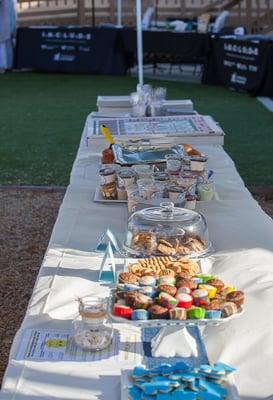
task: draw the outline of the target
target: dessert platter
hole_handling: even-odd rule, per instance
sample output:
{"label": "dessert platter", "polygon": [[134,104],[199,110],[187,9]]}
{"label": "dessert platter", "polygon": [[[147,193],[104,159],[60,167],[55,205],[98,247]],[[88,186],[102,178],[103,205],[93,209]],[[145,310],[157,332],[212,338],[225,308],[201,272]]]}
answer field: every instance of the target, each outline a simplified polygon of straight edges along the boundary
{"label": "dessert platter", "polygon": [[191,325],[218,325],[237,317],[243,313],[244,294],[241,290],[237,290],[233,287],[228,285],[216,276],[202,272],[202,260],[198,261],[184,257],[176,258],[166,256],[164,257],[154,257],[141,259],[128,265],[128,270],[119,274],[117,286],[112,295],[111,309],[111,316],[115,322],[128,322],[138,326],[153,326],[164,327],[172,325],[186,326]]}
{"label": "dessert platter", "polygon": [[[136,204],[146,202],[152,204],[159,199],[168,199],[190,209],[194,209],[196,205],[196,201],[208,201],[218,199],[213,180],[212,179],[213,171],[206,169],[206,165],[207,157],[199,151],[188,145],[167,147],[163,150],[162,148],[158,148],[158,155],[153,146],[153,151],[149,148],[143,151],[137,147],[134,150],[128,149],[126,154],[120,155],[122,148],[123,147],[113,144],[111,149],[103,150],[102,163],[99,170],[100,182],[100,186],[96,188],[94,199],[97,202],[121,202],[128,203],[129,214],[136,209]],[[128,152],[131,154],[128,159]],[[146,153],[145,158],[142,153]]]}

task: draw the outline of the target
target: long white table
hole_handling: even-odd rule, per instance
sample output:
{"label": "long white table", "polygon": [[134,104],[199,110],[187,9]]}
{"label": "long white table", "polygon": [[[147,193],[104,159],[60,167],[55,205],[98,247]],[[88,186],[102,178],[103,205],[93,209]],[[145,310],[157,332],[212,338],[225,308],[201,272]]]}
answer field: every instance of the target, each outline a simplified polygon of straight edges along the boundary
{"label": "long white table", "polygon": [[[99,157],[95,150],[84,148],[84,135],[71,174],[71,180],[59,212],[45,257],[42,264],[24,320],[14,339],[0,397],[0,399],[32,400],[59,399],[65,400],[120,399],[119,377],[120,373],[120,366],[103,360],[100,364],[68,362],[46,362],[20,361],[15,359],[23,333],[28,328],[42,328],[71,329],[71,321],[77,313],[77,303],[75,298],[97,293],[108,295],[109,287],[96,283],[100,257],[92,251],[101,233],[109,226],[122,241],[126,230],[127,214],[126,204],[100,204],[92,202],[95,189],[98,184],[97,165]],[[210,362],[220,360],[239,368],[235,378],[242,399],[254,399],[269,397],[273,392],[272,372],[273,368],[273,331],[272,308],[273,286],[273,222],[262,210],[246,189],[232,161],[220,145],[200,146],[207,155],[209,167],[215,171],[215,181],[220,200],[199,203],[196,209],[204,214],[208,222],[210,238],[214,246],[215,252],[212,258],[213,264],[211,272],[245,291],[246,295],[245,314],[229,323],[218,327],[205,328],[204,340]],[[120,329],[130,330],[125,323]],[[134,328],[137,335],[139,329]]]}

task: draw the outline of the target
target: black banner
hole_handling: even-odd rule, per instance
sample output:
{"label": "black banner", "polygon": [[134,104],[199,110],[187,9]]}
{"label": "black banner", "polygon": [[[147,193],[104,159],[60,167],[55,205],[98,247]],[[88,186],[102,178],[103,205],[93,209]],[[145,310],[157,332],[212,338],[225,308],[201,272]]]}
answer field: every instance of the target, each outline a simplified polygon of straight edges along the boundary
{"label": "black banner", "polygon": [[246,91],[254,95],[273,96],[272,78],[273,74],[268,68],[271,63],[272,51],[272,45],[270,42],[246,41],[240,40],[215,38],[212,42],[211,52],[205,70],[203,78],[203,83],[214,84],[219,84],[240,91]]}
{"label": "black banner", "polygon": [[118,31],[114,29],[91,28],[85,27],[36,27],[34,28],[19,28],[17,32],[16,60],[15,67],[19,69],[32,69],[44,71],[67,72],[81,72],[105,74],[125,74],[127,67],[124,55],[120,47],[120,42],[118,39]]}

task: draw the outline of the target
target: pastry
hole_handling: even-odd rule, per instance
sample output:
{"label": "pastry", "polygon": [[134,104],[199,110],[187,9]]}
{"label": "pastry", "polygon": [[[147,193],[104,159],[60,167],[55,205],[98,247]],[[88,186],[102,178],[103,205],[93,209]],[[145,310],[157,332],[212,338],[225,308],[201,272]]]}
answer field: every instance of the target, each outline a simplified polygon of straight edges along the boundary
{"label": "pastry", "polygon": [[217,291],[217,293],[219,293],[223,290],[225,285],[224,284],[220,279],[214,278],[215,279],[211,279],[207,281],[207,284],[211,285],[215,287],[216,287]]}
{"label": "pastry", "polygon": [[150,306],[148,310],[150,314],[152,320],[153,319],[168,319],[168,308],[164,307],[161,306],[157,304],[152,304],[154,305]]}
{"label": "pastry", "polygon": [[100,177],[101,185],[103,185],[115,182],[116,180],[116,172],[114,168],[112,167],[105,167],[99,170]]}
{"label": "pastry", "polygon": [[187,309],[191,307],[193,303],[193,299],[191,295],[185,293],[181,293],[176,295],[176,300],[178,301],[177,306],[178,307],[179,307]]}
{"label": "pastry", "polygon": [[117,304],[114,304],[113,312],[115,316],[119,316],[121,317],[130,319],[131,318],[132,310],[129,306]]}
{"label": "pastry", "polygon": [[230,293],[226,296],[227,301],[230,301],[236,304],[237,307],[241,307],[243,305],[245,296],[243,295],[245,294],[241,291],[234,291]]}
{"label": "pastry", "polygon": [[204,309],[200,307],[192,307],[187,310],[189,320],[190,319],[201,319],[205,318],[205,309]]}
{"label": "pastry", "polygon": [[149,318],[149,312],[145,309],[136,309],[132,311],[131,319],[134,320],[148,320]]}
{"label": "pastry", "polygon": [[187,318],[187,310],[184,308],[174,308],[169,310],[169,315],[170,319],[181,320],[186,320]]}
{"label": "pastry", "polygon": [[119,275],[119,282],[122,283],[137,284],[139,280],[139,278],[135,275],[129,272],[121,272]]}
{"label": "pastry", "polygon": [[157,291],[160,293],[161,292],[169,293],[168,294],[174,297],[175,296],[177,291],[176,287],[172,285],[162,284],[157,287]]}
{"label": "pastry", "polygon": [[100,186],[100,190],[102,195],[104,199],[111,200],[115,200],[117,197],[117,190],[116,183],[114,182],[110,183],[108,183]]}

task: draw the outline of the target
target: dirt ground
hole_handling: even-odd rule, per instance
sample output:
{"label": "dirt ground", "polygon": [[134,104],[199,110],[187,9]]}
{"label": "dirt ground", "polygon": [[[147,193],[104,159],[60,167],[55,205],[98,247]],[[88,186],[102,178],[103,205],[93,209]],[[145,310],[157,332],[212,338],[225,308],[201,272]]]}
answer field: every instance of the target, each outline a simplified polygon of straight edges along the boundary
{"label": "dirt ground", "polygon": [[[39,270],[58,212],[59,207],[64,195],[64,191],[22,190],[8,189],[0,190],[0,305],[0,341],[1,345],[0,352],[0,383],[3,376],[7,363],[9,351],[13,338],[23,319],[37,274]],[[273,196],[258,195],[256,197],[263,209],[273,218]]]}

